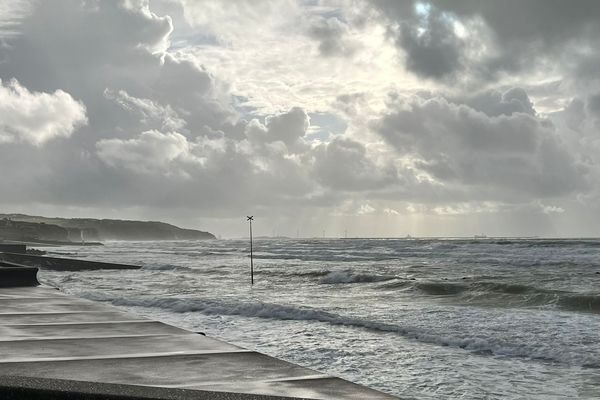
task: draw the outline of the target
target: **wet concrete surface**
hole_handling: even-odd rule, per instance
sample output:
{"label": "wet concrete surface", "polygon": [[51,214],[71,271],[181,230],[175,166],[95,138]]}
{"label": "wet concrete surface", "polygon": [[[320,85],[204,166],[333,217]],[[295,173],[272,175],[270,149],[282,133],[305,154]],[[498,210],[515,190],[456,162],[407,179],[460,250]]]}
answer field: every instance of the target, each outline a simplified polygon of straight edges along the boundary
{"label": "wet concrete surface", "polygon": [[165,388],[144,386],[75,381],[71,380],[37,378],[10,376],[0,376],[0,397],[4,400],[136,400],[289,400],[298,398],[251,394],[247,393],[219,392],[193,389]]}

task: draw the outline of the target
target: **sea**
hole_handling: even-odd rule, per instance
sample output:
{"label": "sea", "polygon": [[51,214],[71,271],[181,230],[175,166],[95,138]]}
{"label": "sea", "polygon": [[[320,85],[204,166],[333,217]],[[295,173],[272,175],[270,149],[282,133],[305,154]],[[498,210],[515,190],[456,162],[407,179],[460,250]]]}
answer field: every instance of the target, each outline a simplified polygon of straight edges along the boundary
{"label": "sea", "polygon": [[165,242],[106,242],[104,246],[80,246],[48,248],[49,255],[141,265],[141,270],[113,270],[70,272],[40,271],[39,280],[73,295],[103,303],[207,335],[404,398],[417,399],[600,399],[600,239],[480,239],[267,239],[254,241],[254,286],[251,282],[248,240],[173,241]]}

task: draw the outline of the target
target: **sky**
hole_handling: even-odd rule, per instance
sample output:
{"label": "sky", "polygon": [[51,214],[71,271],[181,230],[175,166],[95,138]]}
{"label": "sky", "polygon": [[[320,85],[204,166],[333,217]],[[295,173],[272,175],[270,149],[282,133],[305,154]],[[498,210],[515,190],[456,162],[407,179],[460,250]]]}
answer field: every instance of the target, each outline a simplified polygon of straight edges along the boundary
{"label": "sky", "polygon": [[255,215],[254,231],[259,235],[350,237],[437,236],[600,236],[600,45],[600,2],[593,0],[466,0],[444,1],[376,0],[52,0],[0,0],[0,209],[4,211],[50,216],[160,220],[230,238],[246,235],[245,215]]}

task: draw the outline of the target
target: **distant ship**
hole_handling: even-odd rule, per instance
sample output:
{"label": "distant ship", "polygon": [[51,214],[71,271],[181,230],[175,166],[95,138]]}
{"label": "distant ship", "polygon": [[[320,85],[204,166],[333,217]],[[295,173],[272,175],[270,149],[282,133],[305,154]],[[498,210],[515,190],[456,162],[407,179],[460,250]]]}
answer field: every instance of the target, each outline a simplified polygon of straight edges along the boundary
{"label": "distant ship", "polygon": [[475,235],[474,238],[475,239],[487,239],[488,237],[487,235],[483,234],[479,235]]}

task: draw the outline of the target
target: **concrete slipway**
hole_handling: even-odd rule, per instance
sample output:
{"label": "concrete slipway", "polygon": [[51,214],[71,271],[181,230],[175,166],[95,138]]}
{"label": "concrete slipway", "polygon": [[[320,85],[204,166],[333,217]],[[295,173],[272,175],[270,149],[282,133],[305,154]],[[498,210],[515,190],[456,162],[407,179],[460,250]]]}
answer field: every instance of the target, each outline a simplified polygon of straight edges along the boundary
{"label": "concrete slipway", "polygon": [[355,384],[192,332],[123,312],[113,307],[66,295],[55,289],[37,285],[35,278],[36,268],[0,262],[0,398],[55,399],[272,399],[289,398],[326,399],[393,399],[394,397]]}

